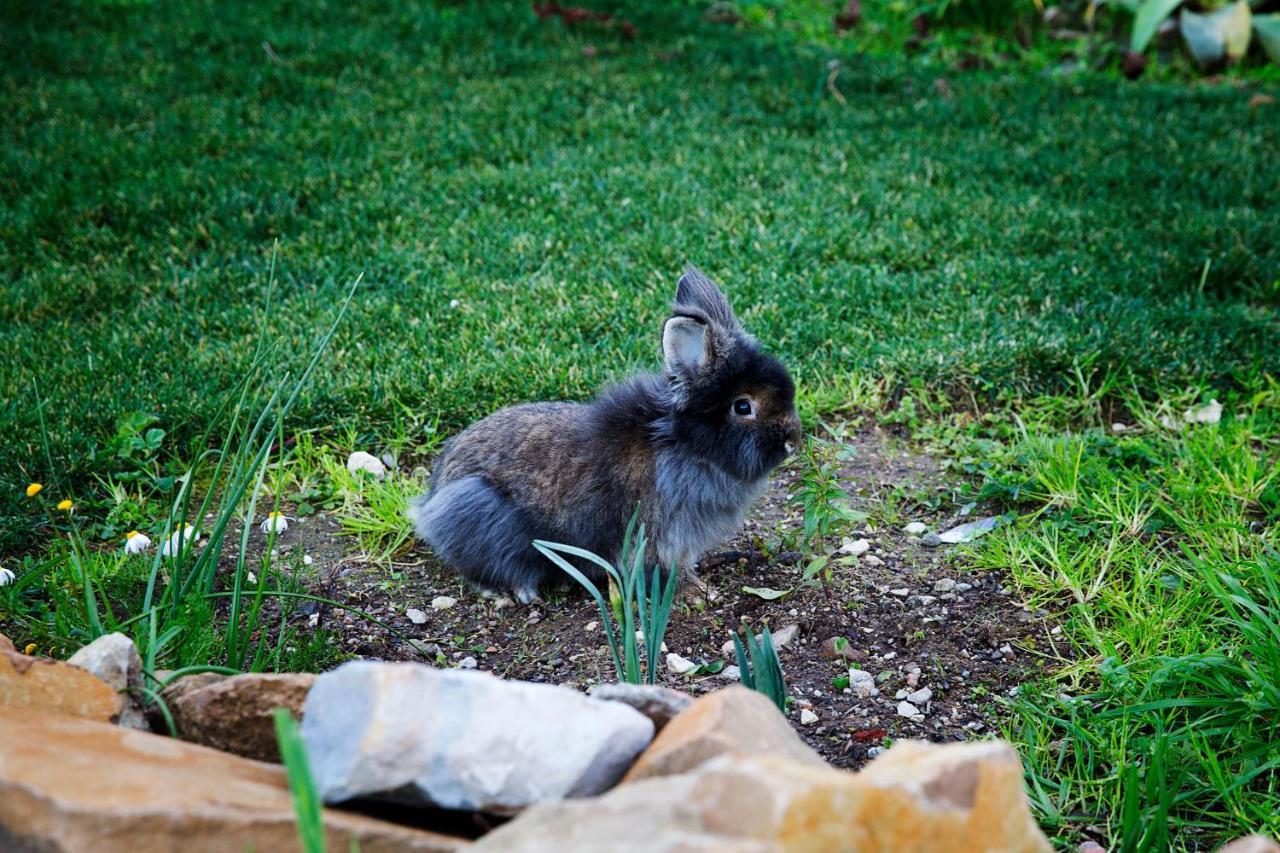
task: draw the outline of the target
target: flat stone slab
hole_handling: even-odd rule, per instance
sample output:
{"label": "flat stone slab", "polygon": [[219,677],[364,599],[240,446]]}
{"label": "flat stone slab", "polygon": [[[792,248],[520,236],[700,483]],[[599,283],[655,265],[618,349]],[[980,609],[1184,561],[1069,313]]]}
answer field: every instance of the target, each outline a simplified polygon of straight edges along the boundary
{"label": "flat stone slab", "polygon": [[329,804],[360,798],[508,814],[540,801],[595,795],[613,786],[652,739],[655,726],[645,715],[622,703],[594,699],[566,687],[502,680],[483,672],[435,669],[421,664],[353,661],[318,677],[306,700],[301,730],[322,795]]}
{"label": "flat stone slab", "polygon": [[[223,853],[227,851],[297,851],[295,815],[284,769],[156,735],[89,720],[0,707],[0,850],[15,852],[80,851],[99,853]],[[465,840],[344,812],[324,810],[328,849],[346,851],[356,842],[363,853],[446,853],[469,845]]]}

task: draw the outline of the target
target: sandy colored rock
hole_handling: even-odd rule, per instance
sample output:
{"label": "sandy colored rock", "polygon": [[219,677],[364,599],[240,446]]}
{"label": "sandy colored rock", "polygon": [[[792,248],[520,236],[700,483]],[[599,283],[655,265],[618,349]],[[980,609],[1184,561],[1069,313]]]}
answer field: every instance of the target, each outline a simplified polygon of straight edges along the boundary
{"label": "sandy colored rock", "polygon": [[[284,769],[155,735],[82,719],[0,707],[0,850],[72,853],[221,853],[225,851],[298,851],[292,804]],[[399,853],[403,851],[454,851],[466,845],[466,841],[348,813],[325,810],[328,849],[347,851],[356,840],[362,853]]]}
{"label": "sandy colored rock", "polygon": [[684,773],[716,757],[728,753],[765,755],[778,755],[805,766],[826,767],[820,756],[802,741],[768,698],[756,691],[736,685],[702,696],[669,723],[641,755],[624,778],[623,783],[654,777]]}
{"label": "sandy colored rock", "polygon": [[1023,790],[1021,766],[1009,745],[992,742],[938,746],[907,744],[905,751],[893,746],[884,756],[897,755],[876,773],[850,774],[823,766],[801,765],[777,756],[722,755],[688,774],[626,784],[595,800],[541,803],[479,841],[475,850],[603,853],[637,849],[636,838],[643,838],[645,851],[728,851],[756,853],[767,851],[868,851],[1049,853],[1051,846],[1032,820]]}
{"label": "sandy colored rock", "polygon": [[202,674],[181,678],[163,692],[163,697],[173,717],[178,736],[184,740],[257,760],[275,762],[280,760],[272,713],[275,708],[285,707],[300,719],[307,694],[315,679],[313,674],[277,674],[255,673],[228,677]]}
{"label": "sandy colored rock", "polygon": [[117,723],[122,726],[143,730],[151,730],[139,699],[142,682],[142,661],[132,639],[123,633],[115,632],[101,636],[81,648],[68,659],[67,663],[92,673],[122,696],[122,710]]}
{"label": "sandy colored rock", "polygon": [[1280,846],[1273,840],[1263,835],[1250,835],[1235,840],[1220,848],[1217,853],[1280,853]]}
{"label": "sandy colored rock", "polygon": [[0,706],[30,709],[47,713],[75,716],[106,722],[117,722],[123,706],[122,697],[106,683],[91,673],[67,663],[24,655],[15,651],[0,650]]}

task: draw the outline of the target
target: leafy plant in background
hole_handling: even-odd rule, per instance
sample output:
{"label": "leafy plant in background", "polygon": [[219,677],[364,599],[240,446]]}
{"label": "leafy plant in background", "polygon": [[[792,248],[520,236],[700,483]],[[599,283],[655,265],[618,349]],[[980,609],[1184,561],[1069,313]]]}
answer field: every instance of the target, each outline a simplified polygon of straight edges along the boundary
{"label": "leafy plant in background", "polygon": [[286,771],[294,807],[300,847],[303,853],[326,853],[322,802],[310,766],[308,757],[297,723],[288,709],[278,708],[273,711],[274,725],[282,761]]}
{"label": "leafy plant in background", "polygon": [[[644,525],[638,523],[639,511],[638,507],[627,524],[617,568],[592,552],[572,546],[539,540],[532,542],[535,548],[587,590],[597,603],[619,681],[637,684],[656,684],[659,658],[678,580],[678,569],[673,565],[663,580],[660,568],[647,569],[643,563],[647,543]],[[585,560],[602,568],[609,580],[609,605],[595,584],[564,556]],[[637,629],[643,641],[644,653],[642,662],[637,637]]]}
{"label": "leafy plant in background", "polygon": [[[1163,24],[1180,8],[1179,29],[1188,51],[1200,66],[1208,68],[1240,60],[1247,51],[1254,34],[1258,37],[1264,51],[1273,62],[1280,63],[1280,14],[1254,15],[1249,2],[1242,0],[1227,4],[1214,0],[1198,3],[1195,10],[1183,8],[1184,0],[1114,0],[1118,5],[1132,13],[1134,18],[1129,41],[1130,62],[1144,53]],[[1141,72],[1142,63],[1129,66],[1136,74]]]}
{"label": "leafy plant in background", "polygon": [[744,633],[745,641],[735,631],[733,638],[735,654],[742,684],[765,695],[785,714],[787,709],[787,697],[785,681],[780,662],[769,630],[765,628],[758,637],[748,631]]}
{"label": "leafy plant in background", "polygon": [[799,456],[800,474],[791,488],[791,500],[799,504],[804,512],[804,535],[810,544],[820,539],[841,533],[848,525],[866,520],[867,515],[852,508],[849,496],[840,485],[839,466],[840,451],[834,443],[811,435]]}

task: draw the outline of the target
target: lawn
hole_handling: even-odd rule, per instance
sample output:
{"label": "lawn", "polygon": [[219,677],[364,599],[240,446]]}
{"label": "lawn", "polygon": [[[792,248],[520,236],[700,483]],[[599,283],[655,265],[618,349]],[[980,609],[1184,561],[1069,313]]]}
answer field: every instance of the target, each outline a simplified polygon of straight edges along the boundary
{"label": "lawn", "polygon": [[[31,585],[2,621],[55,646],[96,630],[76,579],[102,571],[96,593],[129,619],[152,572],[131,569],[112,551],[125,530],[155,523],[194,464],[193,489],[221,519],[243,510],[233,479],[254,494],[253,455],[273,433],[248,434],[268,386],[297,379],[359,278],[352,303],[292,408],[266,482],[280,499],[335,511],[383,565],[404,545],[398,494],[346,483],[337,452],[369,446],[424,463],[441,438],[500,405],[536,398],[583,398],[614,376],[658,363],[658,334],[679,270],[691,260],[722,281],[746,325],[791,365],[808,427],[854,414],[941,458],[968,484],[963,496],[1019,517],[966,555],[968,569],[996,572],[1062,621],[1064,647],[1045,651],[1046,673],[1011,704],[1007,731],[1028,758],[1033,797],[1047,825],[1073,840],[1095,823],[1117,844],[1160,846],[1133,828],[1174,815],[1182,846],[1274,825],[1279,749],[1253,720],[1280,711],[1280,675],[1268,646],[1277,594],[1280,325],[1280,107],[1250,98],[1276,89],[1245,76],[1194,82],[1166,75],[1152,81],[1004,66],[984,72],[862,49],[857,39],[807,41],[793,30],[712,23],[694,3],[628,9],[639,36],[536,19],[526,4],[152,2],[9,4],[0,7],[0,133],[0,472],[0,555],[52,582]],[[327,653],[295,633],[253,648],[249,635],[174,634],[152,627],[156,666],[218,661],[257,669],[323,665]],[[30,481],[75,500],[85,544],[65,545],[66,519],[22,492]],[[1220,424],[1186,425],[1182,414],[1216,397],[1227,405]],[[245,450],[229,481],[214,471],[210,446]],[[176,625],[208,625],[214,606],[206,599],[170,615]],[[307,596],[296,564],[271,582]],[[241,388],[249,388],[236,427],[227,426]],[[212,561],[198,583],[222,590]],[[287,619],[258,600],[250,615]]]}

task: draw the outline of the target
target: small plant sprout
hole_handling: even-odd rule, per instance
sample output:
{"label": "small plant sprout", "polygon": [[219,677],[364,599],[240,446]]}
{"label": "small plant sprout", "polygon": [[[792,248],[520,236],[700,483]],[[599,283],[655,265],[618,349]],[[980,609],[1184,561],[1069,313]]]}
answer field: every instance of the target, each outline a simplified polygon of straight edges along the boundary
{"label": "small plant sprout", "polygon": [[25,491],[26,497],[35,497],[43,488],[43,484],[36,482],[32,482],[26,487]]}
{"label": "small plant sprout", "polygon": [[[617,568],[594,553],[572,546],[535,540],[533,546],[587,590],[596,602],[619,680],[632,684],[656,683],[663,641],[673,602],[679,571],[672,565],[664,582],[660,568],[647,569],[643,562],[647,542],[643,523],[638,525],[639,511],[638,507],[627,526]],[[575,557],[602,567],[609,579],[608,603],[597,586],[564,557]],[[642,669],[640,645],[644,648]]]}
{"label": "small plant sprout", "polygon": [[381,480],[387,475],[387,469],[383,462],[375,456],[363,451],[356,451],[349,455],[347,462],[347,470],[353,474],[370,474],[374,479]]}
{"label": "small plant sprout", "polygon": [[61,511],[70,512],[74,509],[74,503],[69,499],[63,499],[56,504],[56,508]]}
{"label": "small plant sprout", "polygon": [[193,526],[188,524],[180,530],[175,531],[169,539],[165,541],[161,547],[160,553],[161,557],[175,557],[186,547],[199,541],[201,535]]}
{"label": "small plant sprout", "polygon": [[126,534],[124,550],[127,555],[134,555],[142,553],[149,549],[153,544],[151,539],[144,534],[136,530],[131,530]]}
{"label": "small plant sprout", "polygon": [[268,513],[266,517],[260,525],[260,529],[264,534],[277,533],[282,533],[288,529],[289,523],[289,518],[279,512],[273,511]]}
{"label": "small plant sprout", "polygon": [[16,580],[16,576],[14,572],[7,568],[0,568],[0,586],[7,586],[11,584]]}

